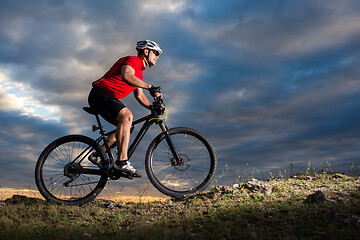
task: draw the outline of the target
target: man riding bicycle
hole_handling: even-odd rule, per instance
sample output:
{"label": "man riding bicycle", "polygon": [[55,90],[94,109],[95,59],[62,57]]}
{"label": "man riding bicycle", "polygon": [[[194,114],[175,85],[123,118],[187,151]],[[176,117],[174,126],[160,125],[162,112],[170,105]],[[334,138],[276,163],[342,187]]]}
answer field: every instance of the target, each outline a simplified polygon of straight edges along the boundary
{"label": "man riding bicycle", "polygon": [[[148,67],[155,66],[160,54],[163,52],[156,42],[149,40],[137,41],[136,49],[138,52],[138,56],[128,56],[121,58],[98,80],[92,83],[93,87],[89,93],[88,102],[91,108],[93,109],[107,121],[117,127],[115,133],[108,136],[107,142],[109,146],[117,146],[118,153],[114,168],[127,174],[133,177],[142,177],[131,164],[128,160],[128,148],[133,118],[132,112],[119,100],[126,97],[132,92],[139,103],[147,109],[151,109],[151,104],[142,89],[147,89],[153,97],[162,97],[158,87],[155,87],[143,81],[143,76],[142,72]],[[89,156],[89,160],[95,164],[100,165],[100,157],[94,153]],[[105,152],[105,145],[103,149]]]}

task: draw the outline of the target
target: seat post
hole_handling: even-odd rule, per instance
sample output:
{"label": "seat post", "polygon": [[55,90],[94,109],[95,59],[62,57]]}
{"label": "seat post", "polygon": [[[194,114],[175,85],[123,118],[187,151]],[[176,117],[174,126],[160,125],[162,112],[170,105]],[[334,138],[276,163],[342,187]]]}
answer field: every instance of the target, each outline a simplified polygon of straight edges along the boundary
{"label": "seat post", "polygon": [[98,125],[95,130],[99,129],[100,130],[100,134],[103,135],[104,135],[105,131],[103,130],[103,126],[101,124],[99,116],[96,112],[94,115],[95,115]]}

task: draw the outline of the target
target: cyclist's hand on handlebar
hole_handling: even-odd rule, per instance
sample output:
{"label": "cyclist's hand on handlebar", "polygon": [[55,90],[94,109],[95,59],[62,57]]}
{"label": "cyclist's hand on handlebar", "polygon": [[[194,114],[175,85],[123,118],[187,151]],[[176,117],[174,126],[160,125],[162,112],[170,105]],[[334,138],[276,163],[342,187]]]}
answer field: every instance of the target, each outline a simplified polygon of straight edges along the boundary
{"label": "cyclist's hand on handlebar", "polygon": [[161,89],[161,87],[160,86],[156,87],[152,85],[148,90],[149,90],[151,96],[155,98],[159,98],[158,97],[162,98]]}
{"label": "cyclist's hand on handlebar", "polygon": [[165,105],[164,107],[163,103],[161,99],[156,99],[155,103],[154,101],[152,106],[151,104],[149,107],[149,108],[153,114],[158,115],[163,115],[165,111]]}

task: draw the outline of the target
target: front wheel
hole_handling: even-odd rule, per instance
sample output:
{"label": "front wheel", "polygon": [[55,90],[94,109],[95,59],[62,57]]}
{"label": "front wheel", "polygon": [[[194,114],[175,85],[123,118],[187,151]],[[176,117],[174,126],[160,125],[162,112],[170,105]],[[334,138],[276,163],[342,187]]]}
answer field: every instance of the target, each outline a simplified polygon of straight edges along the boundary
{"label": "front wheel", "polygon": [[57,139],[47,146],[41,154],[38,160],[35,171],[35,179],[38,188],[43,197],[49,201],[60,204],[73,205],[78,205],[86,203],[92,200],[101,192],[105,185],[108,178],[106,174],[102,173],[97,165],[95,165],[88,160],[88,156],[93,152],[97,152],[101,156],[101,160],[104,161],[103,152],[98,143],[92,139],[88,137],[80,135],[69,135]]}
{"label": "front wheel", "polygon": [[210,184],[215,174],[217,166],[217,159],[215,151],[212,145],[202,134],[195,130],[188,128],[173,128],[168,131],[171,140],[180,159],[180,162],[176,162],[167,141],[164,133],[161,134],[154,139],[148,148],[145,161],[146,165],[146,171],[149,178],[152,183],[158,190],[166,195],[177,198],[203,190]]}

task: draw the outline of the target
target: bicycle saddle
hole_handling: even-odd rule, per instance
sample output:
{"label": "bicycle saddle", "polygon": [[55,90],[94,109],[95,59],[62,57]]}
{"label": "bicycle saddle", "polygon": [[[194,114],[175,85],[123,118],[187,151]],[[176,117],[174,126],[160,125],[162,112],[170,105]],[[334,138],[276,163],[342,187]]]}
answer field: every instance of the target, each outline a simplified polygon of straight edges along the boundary
{"label": "bicycle saddle", "polygon": [[83,107],[83,110],[92,115],[96,115],[99,114],[92,109],[93,108],[87,107]]}

